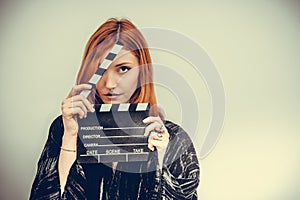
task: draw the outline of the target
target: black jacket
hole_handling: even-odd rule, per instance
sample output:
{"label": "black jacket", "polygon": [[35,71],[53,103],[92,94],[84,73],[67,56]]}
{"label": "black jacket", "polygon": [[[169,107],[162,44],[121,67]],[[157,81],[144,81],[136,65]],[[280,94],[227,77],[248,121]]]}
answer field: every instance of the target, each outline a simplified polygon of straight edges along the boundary
{"label": "black jacket", "polygon": [[[62,117],[60,116],[55,119],[51,125],[48,138],[38,163],[37,173],[31,189],[30,199],[99,199],[101,195],[103,200],[120,199],[193,199],[197,199],[197,189],[199,182],[199,177],[200,171],[197,156],[191,140],[186,132],[177,125],[169,121],[165,121],[165,125],[170,135],[170,141],[165,154],[162,169],[159,168],[156,151],[150,154],[147,162],[118,163],[115,173],[110,166],[105,164],[79,164],[76,160],[70,170],[64,193],[61,194],[58,170],[58,163],[62,138],[64,131]],[[130,173],[133,169],[140,173]]]}

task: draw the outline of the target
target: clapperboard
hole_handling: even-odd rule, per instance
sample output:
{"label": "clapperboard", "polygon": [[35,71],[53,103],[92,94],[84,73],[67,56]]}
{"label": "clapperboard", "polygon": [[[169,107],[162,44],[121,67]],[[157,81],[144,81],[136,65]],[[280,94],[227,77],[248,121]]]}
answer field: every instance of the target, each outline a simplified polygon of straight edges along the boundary
{"label": "clapperboard", "polygon": [[148,138],[144,136],[145,124],[141,121],[149,115],[149,104],[147,103],[131,104],[128,103],[124,104],[101,104],[95,105],[95,113],[88,113],[86,118],[78,120],[79,127],[78,136],[79,138],[78,143],[77,160],[81,163],[97,163],[120,162],[147,161],[149,152],[148,145]]}
{"label": "clapperboard", "polygon": [[[87,118],[82,119],[78,119],[79,131],[78,130],[77,160],[81,163],[97,163],[120,162],[147,161],[149,152],[148,147],[147,137],[144,136],[145,124],[141,121],[149,115],[149,103],[130,104],[126,103],[124,104],[101,104],[95,105],[95,113],[87,113]],[[99,66],[95,73],[88,82],[94,88],[99,80],[121,50],[124,45],[117,40],[117,41]],[[87,98],[91,91],[91,90],[85,90],[80,93]]]}

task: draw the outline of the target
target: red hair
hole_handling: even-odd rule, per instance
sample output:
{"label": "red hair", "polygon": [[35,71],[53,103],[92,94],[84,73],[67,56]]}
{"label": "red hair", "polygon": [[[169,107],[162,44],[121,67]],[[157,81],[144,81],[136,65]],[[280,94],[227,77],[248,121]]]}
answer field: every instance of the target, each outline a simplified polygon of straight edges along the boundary
{"label": "red hair", "polygon": [[[145,39],[139,30],[135,26],[133,23],[126,19],[121,19],[111,18],[101,25],[90,38],[87,43],[85,49],[80,69],[79,70],[76,83],[79,84],[87,83],[96,71],[99,65],[105,57],[104,53],[111,49],[117,40],[123,44],[125,49],[132,52],[138,59],[140,68],[138,85],[137,89],[129,100],[129,103],[150,103],[151,109],[151,115],[158,116],[158,111],[156,105],[157,104],[153,81],[153,72],[151,56]],[[94,89],[88,97],[89,101],[94,101],[94,97],[95,95],[100,98]]]}

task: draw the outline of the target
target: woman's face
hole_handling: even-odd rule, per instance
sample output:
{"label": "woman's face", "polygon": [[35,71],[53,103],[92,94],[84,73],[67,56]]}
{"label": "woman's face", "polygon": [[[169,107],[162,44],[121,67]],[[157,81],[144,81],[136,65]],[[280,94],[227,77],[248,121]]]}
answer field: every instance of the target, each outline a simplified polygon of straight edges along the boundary
{"label": "woman's face", "polygon": [[104,103],[110,103],[114,104],[123,103],[128,103],[131,97],[135,91],[137,87],[139,75],[139,64],[138,60],[134,54],[130,52],[122,50],[116,57],[115,59],[107,69],[101,78],[96,85],[96,88],[100,97]]}

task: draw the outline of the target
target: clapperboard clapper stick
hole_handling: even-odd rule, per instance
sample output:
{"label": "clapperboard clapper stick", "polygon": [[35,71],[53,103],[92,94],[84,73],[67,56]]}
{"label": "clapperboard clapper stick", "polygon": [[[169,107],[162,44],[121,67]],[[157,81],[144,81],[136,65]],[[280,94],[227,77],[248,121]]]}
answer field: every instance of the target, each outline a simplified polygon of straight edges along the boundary
{"label": "clapperboard clapper stick", "polygon": [[95,104],[95,113],[88,113],[87,118],[81,119],[78,121],[79,125],[79,129],[78,134],[79,138],[78,143],[77,160],[81,163],[93,163],[124,162],[143,161],[147,161],[149,153],[148,144],[148,138],[144,136],[145,124],[141,121],[149,115],[149,104],[145,103],[131,104],[127,103],[125,104]]}
{"label": "clapperboard clapper stick", "polygon": [[[121,50],[123,46],[123,44],[119,42],[117,42],[112,48],[108,54],[104,59],[102,63],[99,65],[97,70],[95,73],[88,82],[88,83],[92,85],[93,88],[95,88],[98,81],[99,81],[103,74],[107,69],[113,61],[117,55]],[[91,92],[91,90],[83,90],[81,93],[81,95],[85,96],[87,98],[88,96]]]}
{"label": "clapperboard clapper stick", "polygon": [[[121,162],[144,161],[148,159],[149,150],[147,146],[148,144],[147,139],[144,135],[145,125],[141,122],[145,118],[149,116],[149,103],[140,103],[138,104],[103,104],[95,105],[95,113],[88,113],[86,119],[78,119],[79,128],[78,135],[77,160],[81,163],[96,163]],[[99,80],[121,50],[123,46],[119,41],[113,47],[100,65],[95,73],[88,82],[94,88]],[[80,93],[87,98],[91,91],[91,90],[85,90]]]}

